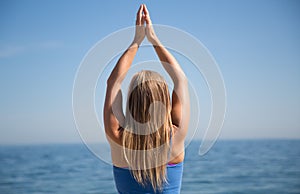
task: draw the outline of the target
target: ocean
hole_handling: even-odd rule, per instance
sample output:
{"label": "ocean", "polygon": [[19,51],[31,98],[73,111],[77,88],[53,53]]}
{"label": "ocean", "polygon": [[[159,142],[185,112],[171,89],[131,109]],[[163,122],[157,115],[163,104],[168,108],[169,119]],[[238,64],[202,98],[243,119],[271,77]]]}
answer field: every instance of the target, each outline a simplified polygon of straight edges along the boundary
{"label": "ocean", "polygon": [[[186,155],[184,165],[184,171],[181,194],[193,194],[210,193],[214,194],[233,193],[246,193],[253,194],[260,193],[265,194],[300,193],[300,140],[265,140],[219,140],[209,152],[203,156],[198,155],[200,141],[193,141],[186,149]],[[46,193],[77,194],[109,194],[117,193],[114,184],[112,172],[112,166],[101,161],[95,156],[82,144],[55,144],[51,145],[26,145],[0,146],[0,194],[42,194]]]}

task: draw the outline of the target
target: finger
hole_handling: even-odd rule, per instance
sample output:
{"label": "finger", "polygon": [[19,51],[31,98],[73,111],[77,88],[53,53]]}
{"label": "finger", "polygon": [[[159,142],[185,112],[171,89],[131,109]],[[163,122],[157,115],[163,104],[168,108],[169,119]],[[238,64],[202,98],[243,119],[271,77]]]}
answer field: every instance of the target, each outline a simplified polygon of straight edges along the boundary
{"label": "finger", "polygon": [[140,7],[137,13],[136,24],[137,25],[141,25],[142,16],[143,10],[143,5],[144,4],[140,5]]}
{"label": "finger", "polygon": [[144,6],[145,5],[141,4],[138,12],[140,16],[141,15],[142,15],[144,7]]}
{"label": "finger", "polygon": [[145,15],[145,19],[146,23],[147,24],[151,25],[153,23],[151,21],[149,12],[145,4],[144,3],[143,10]]}
{"label": "finger", "polygon": [[140,15],[143,11],[143,6],[144,8],[143,4],[141,4],[137,13],[137,15]]}
{"label": "finger", "polygon": [[143,4],[143,10],[146,16],[148,15],[149,17],[149,12],[145,4]]}
{"label": "finger", "polygon": [[143,13],[143,4],[141,4],[139,9],[137,13],[138,16],[141,16]]}

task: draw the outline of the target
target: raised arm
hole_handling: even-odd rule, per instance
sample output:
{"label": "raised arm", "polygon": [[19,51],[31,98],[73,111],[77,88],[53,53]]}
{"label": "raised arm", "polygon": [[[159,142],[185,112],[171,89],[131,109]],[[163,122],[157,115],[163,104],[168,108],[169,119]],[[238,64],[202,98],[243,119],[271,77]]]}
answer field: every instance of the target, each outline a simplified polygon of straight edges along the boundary
{"label": "raised arm", "polygon": [[164,68],[170,76],[174,84],[174,88],[172,94],[172,109],[171,114],[173,125],[175,125],[178,129],[176,133],[178,134],[177,136],[183,140],[185,138],[188,128],[189,117],[190,107],[189,101],[188,82],[184,73],[176,59],[173,56],[161,43],[155,33],[153,29],[152,24],[149,13],[149,12],[144,4],[144,10],[146,26],[146,34],[147,38],[152,44]]}
{"label": "raised arm", "polygon": [[104,125],[106,134],[110,139],[115,141],[116,143],[120,143],[120,134],[119,127],[123,126],[124,120],[124,115],[122,109],[122,100],[121,85],[132,63],[137,51],[139,46],[143,40],[145,36],[145,29],[143,25],[144,24],[143,9],[143,5],[141,5],[137,13],[136,24],[136,28],[134,40],[127,50],[121,56],[109,77],[107,81],[107,87],[105,100],[103,113],[104,117]]}

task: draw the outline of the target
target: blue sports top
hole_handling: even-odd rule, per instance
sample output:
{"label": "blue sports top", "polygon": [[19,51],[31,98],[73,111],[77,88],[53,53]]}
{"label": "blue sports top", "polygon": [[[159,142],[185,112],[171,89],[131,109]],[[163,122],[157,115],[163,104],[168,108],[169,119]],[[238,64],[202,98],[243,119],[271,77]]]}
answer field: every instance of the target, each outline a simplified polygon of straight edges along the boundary
{"label": "blue sports top", "polygon": [[183,169],[183,162],[177,164],[167,165],[167,183],[164,184],[162,191],[156,191],[156,193],[150,183],[148,184],[144,187],[141,185],[136,181],[128,168],[122,168],[114,166],[113,167],[113,171],[115,183],[117,189],[119,194],[179,194],[180,192],[182,179]]}

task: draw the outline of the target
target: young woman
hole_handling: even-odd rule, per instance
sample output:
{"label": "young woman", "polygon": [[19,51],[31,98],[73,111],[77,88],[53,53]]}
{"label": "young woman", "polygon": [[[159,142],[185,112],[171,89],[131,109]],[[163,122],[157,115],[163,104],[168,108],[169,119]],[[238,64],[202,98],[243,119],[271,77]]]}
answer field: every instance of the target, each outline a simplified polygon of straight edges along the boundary
{"label": "young woman", "polygon": [[[127,50],[123,54],[118,61],[107,81],[107,86],[104,110],[104,122],[106,135],[111,147],[111,153],[113,164],[114,177],[116,186],[119,193],[180,193],[181,183],[183,170],[184,150],[184,142],[188,128],[189,116],[189,101],[188,82],[180,66],[176,60],[161,43],[154,32],[147,7],[145,5],[141,5],[137,13],[135,35],[133,41]],[[164,68],[170,76],[174,84],[171,102],[170,95],[166,82],[160,74],[148,70],[144,70],[135,74],[132,79],[128,91],[126,109],[126,114],[124,115],[122,109],[122,98],[121,85],[130,67],[138,49],[145,36],[153,46]]]}

